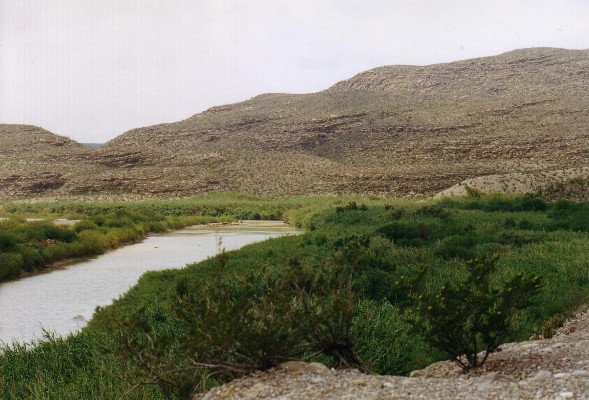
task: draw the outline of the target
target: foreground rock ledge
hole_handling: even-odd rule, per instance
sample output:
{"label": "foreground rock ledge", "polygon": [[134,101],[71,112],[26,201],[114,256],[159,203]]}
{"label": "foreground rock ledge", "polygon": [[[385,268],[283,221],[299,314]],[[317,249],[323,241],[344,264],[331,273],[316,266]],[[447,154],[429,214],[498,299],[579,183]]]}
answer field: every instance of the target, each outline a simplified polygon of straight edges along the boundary
{"label": "foreground rock ledge", "polygon": [[321,364],[315,363],[289,362],[269,371],[257,373],[213,389],[207,393],[195,396],[194,400],[233,399],[339,399],[589,399],[589,312],[577,315],[565,324],[552,339],[506,344],[500,352],[492,354],[484,368],[464,375],[450,362],[435,363],[423,370],[416,371],[409,377],[366,375],[354,370],[331,370]]}

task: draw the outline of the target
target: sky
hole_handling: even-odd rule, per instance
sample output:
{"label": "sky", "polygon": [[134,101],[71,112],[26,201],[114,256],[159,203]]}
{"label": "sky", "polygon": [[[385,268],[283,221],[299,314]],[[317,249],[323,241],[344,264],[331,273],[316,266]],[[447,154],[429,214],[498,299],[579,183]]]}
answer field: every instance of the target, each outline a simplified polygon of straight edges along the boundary
{"label": "sky", "polygon": [[394,64],[425,65],[491,55],[525,47],[589,48],[589,0],[217,0],[0,0],[0,123],[33,124],[84,143],[103,143],[132,128],[182,120],[213,106],[242,101],[266,92],[308,93],[322,90],[339,81],[371,68]]}

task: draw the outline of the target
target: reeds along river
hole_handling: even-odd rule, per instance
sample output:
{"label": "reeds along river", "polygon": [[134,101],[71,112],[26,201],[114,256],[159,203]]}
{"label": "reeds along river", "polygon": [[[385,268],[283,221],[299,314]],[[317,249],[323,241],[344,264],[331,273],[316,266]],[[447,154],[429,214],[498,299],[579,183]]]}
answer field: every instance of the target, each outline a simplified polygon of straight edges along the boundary
{"label": "reeds along river", "polygon": [[187,264],[203,260],[218,253],[221,249],[232,250],[251,243],[279,236],[298,233],[281,222],[256,222],[250,221],[238,225],[202,226],[187,228],[164,235],[150,236],[142,242],[110,252],[93,259],[73,264],[58,270],[0,284],[0,341],[6,343],[17,342],[28,342],[42,337],[43,329],[61,336],[76,331],[83,327],[91,317],[96,307],[108,305],[135,284],[144,272],[149,271],[183,267]]}

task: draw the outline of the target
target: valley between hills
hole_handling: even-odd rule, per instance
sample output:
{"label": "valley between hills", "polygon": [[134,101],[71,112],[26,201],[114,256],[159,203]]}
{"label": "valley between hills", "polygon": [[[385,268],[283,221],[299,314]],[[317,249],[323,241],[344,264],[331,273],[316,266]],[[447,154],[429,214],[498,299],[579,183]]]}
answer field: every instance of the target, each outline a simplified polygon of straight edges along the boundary
{"label": "valley between hills", "polygon": [[483,192],[523,193],[540,192],[546,197],[565,197],[586,201],[589,172],[589,50],[569,50],[549,48],[534,48],[514,51],[495,56],[427,66],[394,65],[373,69],[337,83],[321,92],[306,94],[264,94],[239,103],[215,107],[178,122],[133,129],[97,148],[91,148],[38,127],[23,125],[0,125],[0,198],[14,200],[26,198],[69,198],[128,199],[185,197],[201,193],[234,191],[258,195],[287,196],[310,194],[356,194],[398,197],[432,196],[438,193],[465,194],[467,185]]}

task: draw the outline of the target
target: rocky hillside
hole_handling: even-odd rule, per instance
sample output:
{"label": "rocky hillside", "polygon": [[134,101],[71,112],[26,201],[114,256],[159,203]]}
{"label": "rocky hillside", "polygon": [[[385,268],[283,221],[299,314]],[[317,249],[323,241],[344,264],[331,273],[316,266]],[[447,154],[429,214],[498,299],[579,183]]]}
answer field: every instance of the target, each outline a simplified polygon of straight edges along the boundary
{"label": "rocky hillside", "polygon": [[439,64],[421,67],[417,66],[384,66],[361,73],[350,79],[338,83],[331,87],[329,91],[352,91],[359,90],[386,91],[413,96],[433,95],[437,96],[444,95],[462,98],[490,99],[499,97],[542,96],[561,96],[567,93],[578,93],[588,89],[587,51],[566,50],[550,48],[532,48],[509,52],[498,56],[473,59],[444,64]]}
{"label": "rocky hillside", "polygon": [[[125,133],[99,148],[72,153],[79,171],[68,176],[64,185],[46,192],[61,195],[96,193],[166,196],[182,196],[208,191],[237,190],[254,194],[287,195],[310,193],[358,193],[400,196],[435,193],[466,180],[484,176],[538,175],[567,176],[557,171],[589,168],[589,51],[540,48],[515,51],[496,56],[428,66],[389,66],[373,69],[341,82],[322,92],[302,95],[265,94],[240,103],[216,107],[179,122],[136,129]],[[11,194],[0,188],[0,196]],[[45,172],[57,171],[47,166]]]}
{"label": "rocky hillside", "polygon": [[4,197],[10,197],[26,195],[41,195],[48,192],[59,191],[73,175],[77,174],[74,161],[86,152],[84,146],[66,137],[59,136],[40,128],[27,125],[0,125],[0,194]]}

